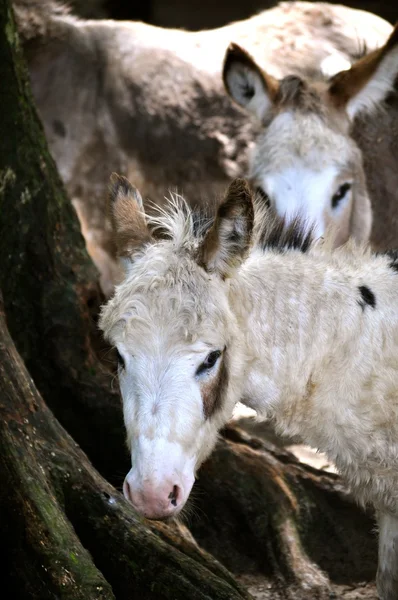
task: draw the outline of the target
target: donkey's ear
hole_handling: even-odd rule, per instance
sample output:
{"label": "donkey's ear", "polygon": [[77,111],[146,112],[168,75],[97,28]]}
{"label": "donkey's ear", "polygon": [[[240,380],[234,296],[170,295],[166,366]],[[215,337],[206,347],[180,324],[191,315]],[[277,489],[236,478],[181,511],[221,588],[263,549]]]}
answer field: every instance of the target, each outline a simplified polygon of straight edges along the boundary
{"label": "donkey's ear", "polygon": [[345,107],[350,118],[354,118],[358,113],[371,110],[384,101],[387,96],[394,88],[394,84],[398,74],[398,23],[385,45],[357,61],[350,69],[340,72],[331,79],[329,93],[332,103],[338,108]]}
{"label": "donkey's ear", "polygon": [[260,68],[249,54],[237,44],[231,43],[227,50],[224,61],[223,70],[223,79],[225,87],[230,96],[240,105],[256,116],[258,119],[262,120],[271,107],[275,100],[279,86],[278,80],[261,70]]}
{"label": "donkey's ear", "polygon": [[252,196],[247,182],[242,179],[236,179],[230,184],[223,202],[219,207],[214,223],[206,235],[199,250],[198,261],[207,271],[218,273],[222,278],[226,278],[243,260],[249,249],[253,227],[254,215]]}
{"label": "donkey's ear", "polygon": [[141,195],[135,187],[124,177],[113,173],[110,178],[109,195],[109,206],[114,235],[114,239],[119,257],[126,258],[131,258],[134,253],[144,244],[151,240],[151,236],[146,223]]}

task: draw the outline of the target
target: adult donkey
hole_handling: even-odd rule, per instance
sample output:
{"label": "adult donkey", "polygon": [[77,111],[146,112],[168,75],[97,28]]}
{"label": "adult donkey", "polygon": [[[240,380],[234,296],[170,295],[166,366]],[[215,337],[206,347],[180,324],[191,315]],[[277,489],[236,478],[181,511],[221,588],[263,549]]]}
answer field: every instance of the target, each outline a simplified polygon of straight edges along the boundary
{"label": "adult donkey", "polygon": [[[226,54],[223,75],[227,90],[237,103],[256,116],[262,126],[250,163],[250,177],[260,193],[275,210],[289,221],[298,216],[314,223],[317,234],[321,236],[332,222],[338,232],[335,241],[337,245],[344,243],[351,235],[359,241],[368,241],[370,236],[374,246],[379,249],[398,246],[398,95],[394,87],[398,72],[398,24],[386,43],[344,70],[329,78],[303,78],[292,73],[279,80],[270,73],[261,69],[252,57],[238,45],[231,44]],[[353,125],[355,118],[363,116],[362,120]],[[369,125],[364,129],[364,117]]]}
{"label": "adult donkey", "polygon": [[160,28],[136,22],[86,21],[70,15],[52,0],[14,0],[19,29],[27,56],[34,94],[53,155],[79,215],[89,251],[101,272],[103,289],[110,293],[116,276],[116,265],[110,259],[114,251],[105,205],[107,178],[112,169],[133,177],[145,197],[161,203],[165,190],[178,188],[196,205],[209,197],[213,202],[231,178],[247,170],[246,150],[253,137],[254,129],[243,113],[226,95],[221,80],[222,59],[232,39],[245,46],[277,79],[293,72],[300,76],[311,76],[326,64],[328,73],[353,60],[365,45],[370,51],[383,44],[392,30],[390,25],[374,15],[342,6],[302,2],[284,3],[249,19],[209,31],[193,32]]}

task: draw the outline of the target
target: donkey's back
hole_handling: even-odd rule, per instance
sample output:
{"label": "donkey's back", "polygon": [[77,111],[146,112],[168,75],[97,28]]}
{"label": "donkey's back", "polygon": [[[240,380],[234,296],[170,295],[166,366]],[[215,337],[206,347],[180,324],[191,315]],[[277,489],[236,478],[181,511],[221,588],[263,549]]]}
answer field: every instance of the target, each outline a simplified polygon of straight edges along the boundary
{"label": "donkey's back", "polygon": [[221,65],[226,48],[232,39],[246,45],[256,58],[277,77],[293,72],[310,76],[327,59],[331,58],[337,70],[365,48],[371,50],[383,43],[392,29],[387,22],[371,14],[338,5],[300,2],[284,3],[249,19],[210,31],[194,32],[160,28],[136,22],[84,21],[69,15],[52,0],[13,0],[28,61],[34,94],[45,128],[51,151],[79,215],[89,250],[101,272],[103,287],[110,292],[116,273],[109,257],[115,255],[105,208],[107,177],[112,170],[122,172],[134,179],[145,197],[162,204],[165,190],[178,188],[193,204],[203,204],[207,198],[217,198],[231,177],[247,171],[247,149],[256,133],[253,126],[225,94],[221,80]]}

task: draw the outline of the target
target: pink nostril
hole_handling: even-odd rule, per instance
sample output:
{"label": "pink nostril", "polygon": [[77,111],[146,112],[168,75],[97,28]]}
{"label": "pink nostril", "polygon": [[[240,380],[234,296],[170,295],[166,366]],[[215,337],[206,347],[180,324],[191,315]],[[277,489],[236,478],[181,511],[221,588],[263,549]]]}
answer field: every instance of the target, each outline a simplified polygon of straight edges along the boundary
{"label": "pink nostril", "polygon": [[123,491],[125,498],[131,502],[132,501],[131,492],[129,484],[125,478],[125,480],[123,486]]}
{"label": "pink nostril", "polygon": [[179,504],[181,497],[181,491],[179,487],[180,486],[174,485],[172,490],[169,495],[168,498],[173,506],[175,507]]}
{"label": "pink nostril", "polygon": [[150,519],[165,518],[177,513],[184,503],[183,492],[183,488],[178,485],[171,486],[166,483],[160,487],[148,485],[141,489],[136,490],[135,487],[130,485],[126,478],[123,484],[123,492],[124,496],[140,514]]}

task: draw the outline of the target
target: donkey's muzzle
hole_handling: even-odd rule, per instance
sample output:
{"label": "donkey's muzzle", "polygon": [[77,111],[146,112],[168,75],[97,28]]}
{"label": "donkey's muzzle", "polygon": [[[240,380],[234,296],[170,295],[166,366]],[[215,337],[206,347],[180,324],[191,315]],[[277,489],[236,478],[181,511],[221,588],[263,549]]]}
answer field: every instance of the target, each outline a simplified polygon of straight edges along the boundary
{"label": "donkey's muzzle", "polygon": [[133,485],[129,483],[127,475],[123,485],[123,492],[126,499],[132,504],[139,514],[149,519],[163,520],[176,515],[182,508],[185,503],[186,498],[184,497],[183,488],[180,482],[176,481],[165,482],[160,486],[153,487],[149,484],[145,484],[141,489],[134,489]]}

